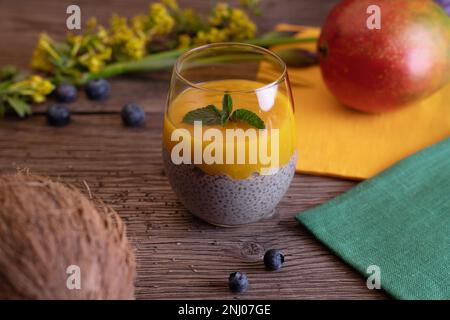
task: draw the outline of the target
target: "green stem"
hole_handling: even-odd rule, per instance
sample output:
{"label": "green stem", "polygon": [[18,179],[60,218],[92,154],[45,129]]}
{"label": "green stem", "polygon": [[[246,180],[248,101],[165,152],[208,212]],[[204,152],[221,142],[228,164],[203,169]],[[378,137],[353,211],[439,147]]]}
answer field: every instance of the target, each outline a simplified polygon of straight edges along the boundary
{"label": "green stem", "polygon": [[122,62],[117,62],[109,65],[99,72],[95,73],[87,73],[81,80],[81,85],[95,78],[106,78],[118,75],[127,73],[140,72],[147,72],[160,70],[170,68],[175,62],[180,55],[189,49],[182,50],[176,49],[178,50],[173,50],[149,55],[141,59],[132,61]]}
{"label": "green stem", "polygon": [[[178,49],[149,55],[139,60],[123,62],[117,62],[109,65],[99,72],[95,73],[88,73],[81,79],[80,84],[83,84],[95,78],[106,78],[126,73],[155,71],[167,69],[173,66],[178,57],[191,48],[186,49]],[[262,37],[242,42],[265,47],[269,47],[275,45],[301,43],[309,43],[316,42],[317,38],[312,37],[306,38],[280,37]]]}
{"label": "green stem", "polygon": [[288,44],[305,43],[312,43],[317,42],[318,38],[314,37],[301,38],[287,37],[282,37],[266,38],[262,37],[264,38],[258,38],[249,40],[243,42],[255,45],[264,47],[268,47],[276,45]]}

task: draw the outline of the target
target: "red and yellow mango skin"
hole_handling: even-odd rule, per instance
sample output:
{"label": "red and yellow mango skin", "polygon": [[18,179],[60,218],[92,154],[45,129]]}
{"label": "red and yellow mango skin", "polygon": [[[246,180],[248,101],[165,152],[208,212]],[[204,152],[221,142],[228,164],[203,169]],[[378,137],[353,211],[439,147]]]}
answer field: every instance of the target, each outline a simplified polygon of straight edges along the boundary
{"label": "red and yellow mango skin", "polygon": [[[323,78],[329,89],[341,103],[352,108],[367,112],[380,112],[392,110],[427,97],[445,85],[450,79],[450,19],[442,9],[431,0],[344,0],[335,7],[327,18],[318,43],[319,58]],[[371,5],[378,5],[381,10],[381,29],[369,29],[366,23],[370,15],[366,9]]]}

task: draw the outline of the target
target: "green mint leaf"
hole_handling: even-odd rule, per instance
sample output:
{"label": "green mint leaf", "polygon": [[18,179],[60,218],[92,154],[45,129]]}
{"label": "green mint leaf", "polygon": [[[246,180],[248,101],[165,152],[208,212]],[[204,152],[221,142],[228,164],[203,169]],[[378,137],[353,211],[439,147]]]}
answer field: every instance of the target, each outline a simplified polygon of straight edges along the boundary
{"label": "green mint leaf", "polygon": [[231,114],[232,110],[232,99],[230,95],[226,93],[223,97],[222,102],[221,122],[222,125],[226,124]]}
{"label": "green mint leaf", "polygon": [[232,121],[242,121],[246,122],[250,125],[255,127],[259,129],[265,129],[265,124],[263,120],[256,114],[253,112],[249,110],[243,109],[237,109],[232,113],[231,118]]}
{"label": "green mint leaf", "polygon": [[202,121],[202,124],[209,125],[221,124],[225,125],[229,120],[234,121],[243,121],[259,129],[265,129],[265,125],[263,120],[258,115],[251,111],[246,109],[238,109],[233,112],[233,102],[230,94],[226,93],[223,97],[222,102],[222,110],[218,110],[216,106],[212,105],[209,105],[203,108],[196,109],[189,112],[183,117],[182,122],[192,124],[196,121]]}
{"label": "green mint leaf", "polygon": [[16,112],[19,117],[23,117],[32,113],[31,107],[23,100],[19,98],[11,97],[7,97],[7,101],[10,107]]}
{"label": "green mint leaf", "polygon": [[202,121],[202,125],[208,125],[221,124],[221,112],[213,105],[209,105],[205,107],[193,110],[189,112],[183,117],[182,122],[192,124],[196,121]]}

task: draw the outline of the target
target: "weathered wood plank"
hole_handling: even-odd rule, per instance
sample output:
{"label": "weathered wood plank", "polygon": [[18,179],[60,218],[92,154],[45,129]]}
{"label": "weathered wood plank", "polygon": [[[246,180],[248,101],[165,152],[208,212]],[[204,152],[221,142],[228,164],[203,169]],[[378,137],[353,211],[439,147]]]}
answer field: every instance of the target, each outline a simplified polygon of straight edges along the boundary
{"label": "weathered wood plank", "polygon": [[[233,298],[226,287],[229,272],[240,270],[248,272],[251,283],[251,290],[238,298],[276,299],[327,298],[358,298],[369,299],[386,298],[386,294],[367,290],[364,279],[325,248],[294,220],[295,213],[322,203],[352,187],[354,182],[297,174],[288,193],[280,204],[277,215],[268,220],[240,228],[224,229],[208,225],[192,217],[177,200],[164,175],[161,157],[161,127],[169,74],[163,73],[119,78],[112,80],[112,95],[110,99],[100,103],[88,101],[82,96],[71,106],[74,113],[73,122],[65,128],[54,128],[47,126],[43,115],[44,105],[36,108],[37,113],[31,118],[21,121],[14,118],[0,119],[0,172],[13,172],[19,168],[27,168],[33,173],[45,175],[77,185],[87,194],[84,180],[88,184],[91,192],[113,206],[127,224],[129,237],[135,247],[138,261],[137,294],[138,299],[187,298]],[[60,39],[65,33],[65,9],[71,2],[67,0],[59,1],[43,0],[38,2],[22,0],[0,2],[0,65],[11,64],[27,67],[38,33],[44,30]],[[312,1],[286,0],[263,0],[263,11],[269,14],[257,19],[263,31],[269,30],[279,22],[286,22],[319,25],[330,8],[337,0]],[[115,0],[106,2],[79,0],[83,16],[97,16],[102,23],[115,11],[128,16],[145,11],[148,1],[135,1]],[[148,113],[147,126],[139,129],[129,129],[122,126],[118,112],[123,104],[132,101],[143,105]],[[287,256],[285,267],[279,272],[272,273],[264,270],[261,260],[264,250],[275,247],[283,249]],[[196,0],[179,1],[183,4],[187,4],[204,13],[211,2]]]}
{"label": "weathered wood plank", "polygon": [[[353,186],[354,182],[297,174],[288,193],[280,204],[277,215],[271,219],[240,228],[224,229],[210,226],[192,217],[177,200],[164,176],[160,150],[161,142],[162,114],[150,113],[146,128],[136,129],[123,128],[118,115],[76,115],[72,124],[64,128],[54,128],[47,126],[43,115],[22,121],[0,120],[0,172],[14,171],[16,167],[29,169],[32,173],[48,175],[79,186],[87,194],[83,181],[87,182],[92,193],[100,197],[115,208],[127,224],[129,236],[136,248],[138,263],[137,298],[231,298],[226,286],[227,275],[234,270],[243,270],[251,276],[252,290],[242,298],[381,298],[382,294],[370,291],[366,288],[364,279],[327,250],[294,220],[295,213],[324,202]],[[287,255],[287,263],[281,272],[272,273],[264,270],[261,260],[264,251],[272,247],[282,248]]]}

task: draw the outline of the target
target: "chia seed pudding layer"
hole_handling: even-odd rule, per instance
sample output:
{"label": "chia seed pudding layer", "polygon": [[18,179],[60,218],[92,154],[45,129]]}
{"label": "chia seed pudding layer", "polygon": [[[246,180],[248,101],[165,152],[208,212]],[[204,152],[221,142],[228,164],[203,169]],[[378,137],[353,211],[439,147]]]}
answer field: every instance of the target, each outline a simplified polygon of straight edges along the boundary
{"label": "chia seed pudding layer", "polygon": [[191,213],[211,224],[222,226],[235,226],[250,223],[272,216],[275,208],[286,192],[294,175],[297,156],[297,152],[291,157],[290,161],[276,172],[270,175],[262,175],[255,173],[247,179],[235,180],[226,175],[209,175],[194,165],[190,164],[175,165],[171,160],[169,151],[163,146],[163,157],[166,174],[174,191],[180,200]]}

